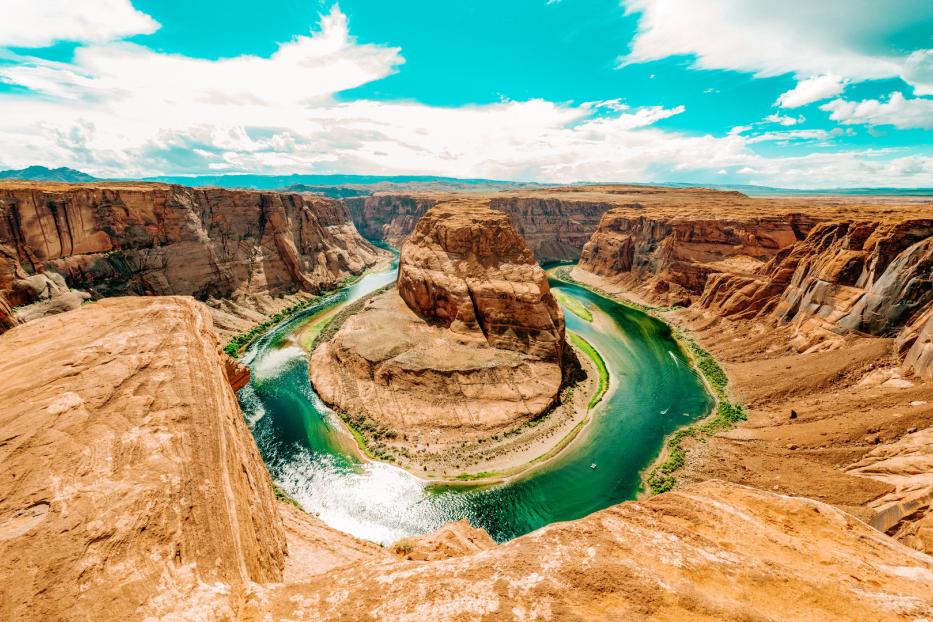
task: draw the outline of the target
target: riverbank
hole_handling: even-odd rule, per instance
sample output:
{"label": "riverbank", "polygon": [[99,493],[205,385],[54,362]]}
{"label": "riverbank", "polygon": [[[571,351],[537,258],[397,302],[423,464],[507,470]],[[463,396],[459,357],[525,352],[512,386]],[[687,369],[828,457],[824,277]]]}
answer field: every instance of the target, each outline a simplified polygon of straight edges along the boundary
{"label": "riverbank", "polygon": [[[692,363],[715,402],[708,416],[696,422],[678,429],[667,437],[658,456],[643,472],[643,487],[654,495],[672,490],[677,484],[677,474],[686,464],[689,438],[701,445],[714,434],[727,430],[747,418],[746,408],[732,399],[727,390],[729,379],[725,371],[712,355],[702,347],[686,328],[675,324],[672,328],[675,340]],[[668,314],[677,309],[653,306],[637,296],[631,296],[600,277],[579,269],[562,266],[552,270],[553,277],[588,289],[596,294],[646,313],[670,325]]]}
{"label": "riverbank", "polygon": [[[400,467],[431,487],[479,487],[505,483],[524,477],[560,456],[587,428],[593,419],[593,410],[608,390],[608,372],[600,354],[583,339],[571,334],[567,344],[573,349],[583,371],[582,377],[562,389],[558,400],[545,414],[503,432],[465,442],[447,451],[432,451],[427,444],[411,444],[374,427],[364,419],[334,410],[335,417],[343,429],[354,442],[356,458],[366,462],[384,462]],[[330,320],[337,323],[348,309],[334,310]]]}
{"label": "riverbank", "polygon": [[358,275],[349,275],[339,283],[314,295],[302,296],[298,294],[285,298],[289,304],[269,315],[265,321],[255,324],[246,331],[230,336],[224,347],[224,352],[235,359],[257,339],[280,323],[293,317],[299,313],[323,302],[328,298],[352,286],[368,274],[374,274],[390,270],[393,258],[389,257],[381,261]]}

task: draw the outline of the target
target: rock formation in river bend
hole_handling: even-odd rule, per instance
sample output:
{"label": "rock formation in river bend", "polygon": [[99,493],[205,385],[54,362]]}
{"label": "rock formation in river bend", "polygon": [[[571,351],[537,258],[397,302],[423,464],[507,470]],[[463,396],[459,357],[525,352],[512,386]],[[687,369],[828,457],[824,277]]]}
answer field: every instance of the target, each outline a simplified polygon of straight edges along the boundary
{"label": "rock formation in river bend", "polygon": [[76,307],[86,298],[125,295],[192,295],[199,299],[233,299],[255,309],[256,299],[301,291],[315,292],[373,264],[381,254],[357,234],[345,206],[337,201],[295,194],[187,187],[142,183],[100,183],[75,185],[25,182],[0,182],[0,294],[11,306],[36,305],[23,311],[27,319]]}
{"label": "rock formation in river bend", "polygon": [[336,335],[313,353],[310,369],[312,381],[324,401],[355,417],[363,416],[394,433],[436,438],[436,444],[457,443],[476,435],[486,435],[511,428],[543,413],[555,402],[561,385],[564,342],[564,317],[548,287],[546,276],[504,214],[490,209],[483,201],[468,200],[435,206],[424,216],[402,249],[397,288],[371,299],[361,312],[349,318]]}
{"label": "rock formation in river bend", "polygon": [[506,215],[475,203],[460,202],[439,205],[428,212],[421,220],[402,248],[397,285],[400,296],[415,313],[429,323],[441,325],[458,333],[481,332],[490,346],[530,354],[546,360],[561,360],[564,341],[564,327],[562,313],[549,288],[545,274],[524,242],[510,224]]}
{"label": "rock formation in river bend", "polygon": [[712,481],[639,502],[624,503],[576,521],[555,524],[497,547],[468,527],[453,524],[409,547],[417,561],[402,560],[388,550],[341,533],[293,507],[274,500],[270,481],[225,375],[209,313],[189,297],[112,298],[16,327],[0,336],[0,468],[0,609],[9,619],[130,621],[160,619],[242,620],[537,619],[541,620],[690,619],[899,620],[933,617],[933,558],[908,549],[844,512],[823,503]]}

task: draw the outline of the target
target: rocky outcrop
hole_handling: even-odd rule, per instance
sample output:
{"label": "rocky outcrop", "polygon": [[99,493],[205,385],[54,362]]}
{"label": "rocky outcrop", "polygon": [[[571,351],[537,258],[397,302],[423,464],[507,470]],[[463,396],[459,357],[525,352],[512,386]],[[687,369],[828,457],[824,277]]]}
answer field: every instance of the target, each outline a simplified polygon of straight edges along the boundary
{"label": "rocky outcrop", "polygon": [[15,317],[12,309],[3,297],[0,295],[0,333],[1,333],[11,328],[19,323]]}
{"label": "rocky outcrop", "polygon": [[933,577],[933,558],[903,547],[851,516],[823,503],[712,481],[647,500],[622,504],[579,520],[551,525],[488,551],[434,562],[386,562],[361,569],[350,566],[304,585],[285,586],[270,596],[271,607],[281,617],[299,620],[477,619],[492,620],[733,620],[897,620],[930,617],[933,605],[928,585]]}
{"label": "rocky outcrop", "polygon": [[221,352],[225,376],[235,393],[249,383],[250,377],[249,368],[238,361],[229,356]]}
{"label": "rocky outcrop", "polygon": [[616,208],[603,216],[598,230],[584,247],[579,264],[581,268],[598,275],[614,279],[626,279],[643,294],[665,303],[687,305],[703,294],[709,275],[728,269],[733,273],[753,273],[760,265],[776,256],[781,250],[800,240],[815,222],[812,218],[793,213],[770,216],[757,216],[713,218],[650,215],[638,208]]}
{"label": "rocky outcrop", "polygon": [[[556,403],[562,383],[564,348],[564,317],[549,289],[545,275],[504,214],[490,209],[484,202],[466,201],[435,206],[426,214],[402,248],[397,288],[369,300],[361,311],[348,319],[333,337],[313,352],[310,368],[311,380],[322,399],[346,414],[358,429],[372,431],[374,443],[388,442],[396,460],[424,467],[446,448],[505,432],[543,414]],[[448,466],[461,474],[464,465],[455,461]]]}
{"label": "rocky outcrop", "polygon": [[898,349],[902,352],[906,350],[904,365],[906,369],[922,378],[933,380],[933,306],[930,306],[925,313],[921,314],[909,325],[904,328],[898,338]]}
{"label": "rocky outcrop", "polygon": [[848,514],[823,503],[711,480],[640,502],[624,503],[575,521],[554,524],[496,547],[482,533],[460,522],[390,551],[331,529],[296,508],[275,502],[269,481],[226,378],[208,312],[189,298],[111,298],[17,327],[0,336],[0,439],[0,610],[11,619],[76,620],[134,620],[167,619],[239,620],[539,619],[544,620],[691,619],[897,620],[933,617],[933,558],[901,545]]}
{"label": "rocky outcrop", "polygon": [[107,299],[17,327],[0,336],[0,427],[2,472],[0,486],[0,608],[9,619],[141,619],[187,608],[201,615],[232,618],[244,604],[249,584],[282,580],[286,551],[285,537],[268,476],[223,370],[208,311],[189,297]]}
{"label": "rocky outcrop", "polygon": [[[745,318],[771,316],[794,325],[798,333],[796,340],[799,349],[814,347],[834,335],[851,332],[892,338],[904,330],[899,347],[904,354],[915,344],[923,329],[918,320],[933,304],[933,219],[905,219],[897,222],[846,221],[821,223],[805,239],[784,249],[752,275],[738,275],[725,272],[711,275],[699,305],[724,317]],[[916,361],[921,358],[922,342],[915,353]],[[921,362],[918,369],[925,370],[925,365]]]}
{"label": "rocky outcrop", "polygon": [[347,198],[344,201],[360,234],[368,239],[384,241],[396,248],[400,248],[421,217],[441,199],[434,195],[417,196],[398,194],[377,194],[371,196]]}
{"label": "rocky outcrop", "polygon": [[440,530],[422,536],[406,538],[395,543],[389,548],[396,555],[402,559],[423,561],[435,561],[470,555],[492,549],[496,546],[495,542],[484,529],[473,527],[466,519],[445,524]]}
{"label": "rocky outcrop", "polygon": [[[191,295],[201,300],[231,298],[243,301],[255,296],[279,296],[297,291],[315,292],[373,264],[381,253],[359,237],[344,206],[336,201],[305,195],[133,183],[64,184],[0,182],[0,293],[14,306],[53,301],[75,289],[97,298],[122,295]],[[79,305],[87,294],[37,313],[61,311]]]}
{"label": "rocky outcrop", "polygon": [[546,277],[532,253],[510,224],[506,216],[479,203],[465,201],[442,204],[432,209],[422,218],[402,249],[397,283],[400,296],[417,315],[432,324],[438,324],[457,333],[481,332],[491,347],[522,352],[547,360],[561,360],[564,341],[564,325],[561,311],[549,288]]}

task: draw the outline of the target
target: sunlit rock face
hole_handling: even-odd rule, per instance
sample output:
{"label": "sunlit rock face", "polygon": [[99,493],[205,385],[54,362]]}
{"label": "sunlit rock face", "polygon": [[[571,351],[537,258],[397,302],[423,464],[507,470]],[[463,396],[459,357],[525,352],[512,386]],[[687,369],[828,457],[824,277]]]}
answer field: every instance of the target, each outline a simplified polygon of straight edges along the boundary
{"label": "sunlit rock face", "polygon": [[469,438],[494,434],[539,416],[554,404],[561,388],[565,325],[562,313],[547,284],[546,276],[504,213],[490,209],[484,201],[467,201],[442,204],[428,210],[402,248],[396,289],[374,297],[329,340],[314,351],[310,368],[312,382],[324,401],[353,416],[363,417],[411,439],[431,439],[431,447],[455,444]]}
{"label": "sunlit rock face", "polygon": [[522,239],[515,231],[505,214],[490,209],[484,204],[464,201],[443,204],[431,209],[421,220],[403,247],[399,266],[398,291],[410,309],[430,323],[439,324],[458,332],[481,331],[491,347],[517,351],[544,359],[560,360],[564,342],[564,325],[561,311],[549,288],[545,274]]}
{"label": "sunlit rock face", "polygon": [[[253,583],[281,581],[286,560],[286,540],[267,471],[239,409],[206,308],[187,296],[108,298],[73,311],[28,322],[0,335],[0,435],[3,439],[0,496],[0,607],[5,619],[84,620],[131,620],[160,615],[186,605],[201,618],[208,609],[226,613],[242,605],[245,590]],[[203,603],[205,585],[226,585],[209,606]]]}
{"label": "sunlit rock face", "polygon": [[87,298],[126,295],[191,295],[199,299],[281,295],[299,291],[316,292],[372,265],[382,254],[358,235],[345,206],[337,201],[304,195],[139,183],[62,184],[27,182],[0,182],[0,293],[11,306],[36,305],[25,312],[25,320],[77,307]]}

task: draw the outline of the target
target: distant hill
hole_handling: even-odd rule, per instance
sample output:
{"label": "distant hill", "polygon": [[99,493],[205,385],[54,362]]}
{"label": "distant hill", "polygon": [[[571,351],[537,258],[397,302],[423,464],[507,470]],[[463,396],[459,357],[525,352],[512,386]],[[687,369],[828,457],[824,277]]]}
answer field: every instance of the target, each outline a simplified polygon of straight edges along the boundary
{"label": "distant hill", "polygon": [[215,186],[227,188],[244,188],[268,190],[286,189],[321,193],[336,192],[330,189],[347,187],[359,190],[365,187],[367,191],[359,194],[368,194],[373,190],[398,190],[409,189],[451,191],[455,190],[478,191],[535,187],[543,187],[545,184],[484,179],[463,179],[434,176],[387,176],[365,175],[321,174],[267,175],[238,174],[220,175],[168,176],[149,177],[142,180],[193,186]]}
{"label": "distant hill", "polygon": [[73,183],[97,181],[97,178],[77,170],[65,167],[51,169],[44,166],[35,165],[22,169],[0,171],[0,179],[16,179],[38,181],[52,181]]}
{"label": "distant hill", "polygon": [[[210,186],[296,192],[309,192],[335,198],[369,195],[375,192],[484,192],[515,189],[529,189],[563,185],[474,178],[458,178],[435,176],[401,175],[393,176],[333,174],[296,174],[286,175],[223,174],[219,175],[179,175],[109,179],[111,181],[149,181],[191,186]],[[625,184],[673,187],[703,187],[722,190],[734,190],[750,196],[809,195],[933,196],[933,188],[847,188],[797,189],[741,184],[712,184],[661,182],[633,183]],[[103,180],[77,170],[65,167],[53,169],[43,166],[31,166],[23,169],[0,171],[0,179],[17,179],[77,183]],[[605,181],[587,181],[567,185],[611,184],[617,182]]]}
{"label": "distant hill", "polygon": [[734,190],[750,196],[797,195],[863,195],[886,196],[933,196],[933,188],[904,188],[882,187],[806,189],[794,189],[744,184],[701,184],[679,183],[654,183],[649,185],[680,188],[685,187],[702,187],[720,190]]}

